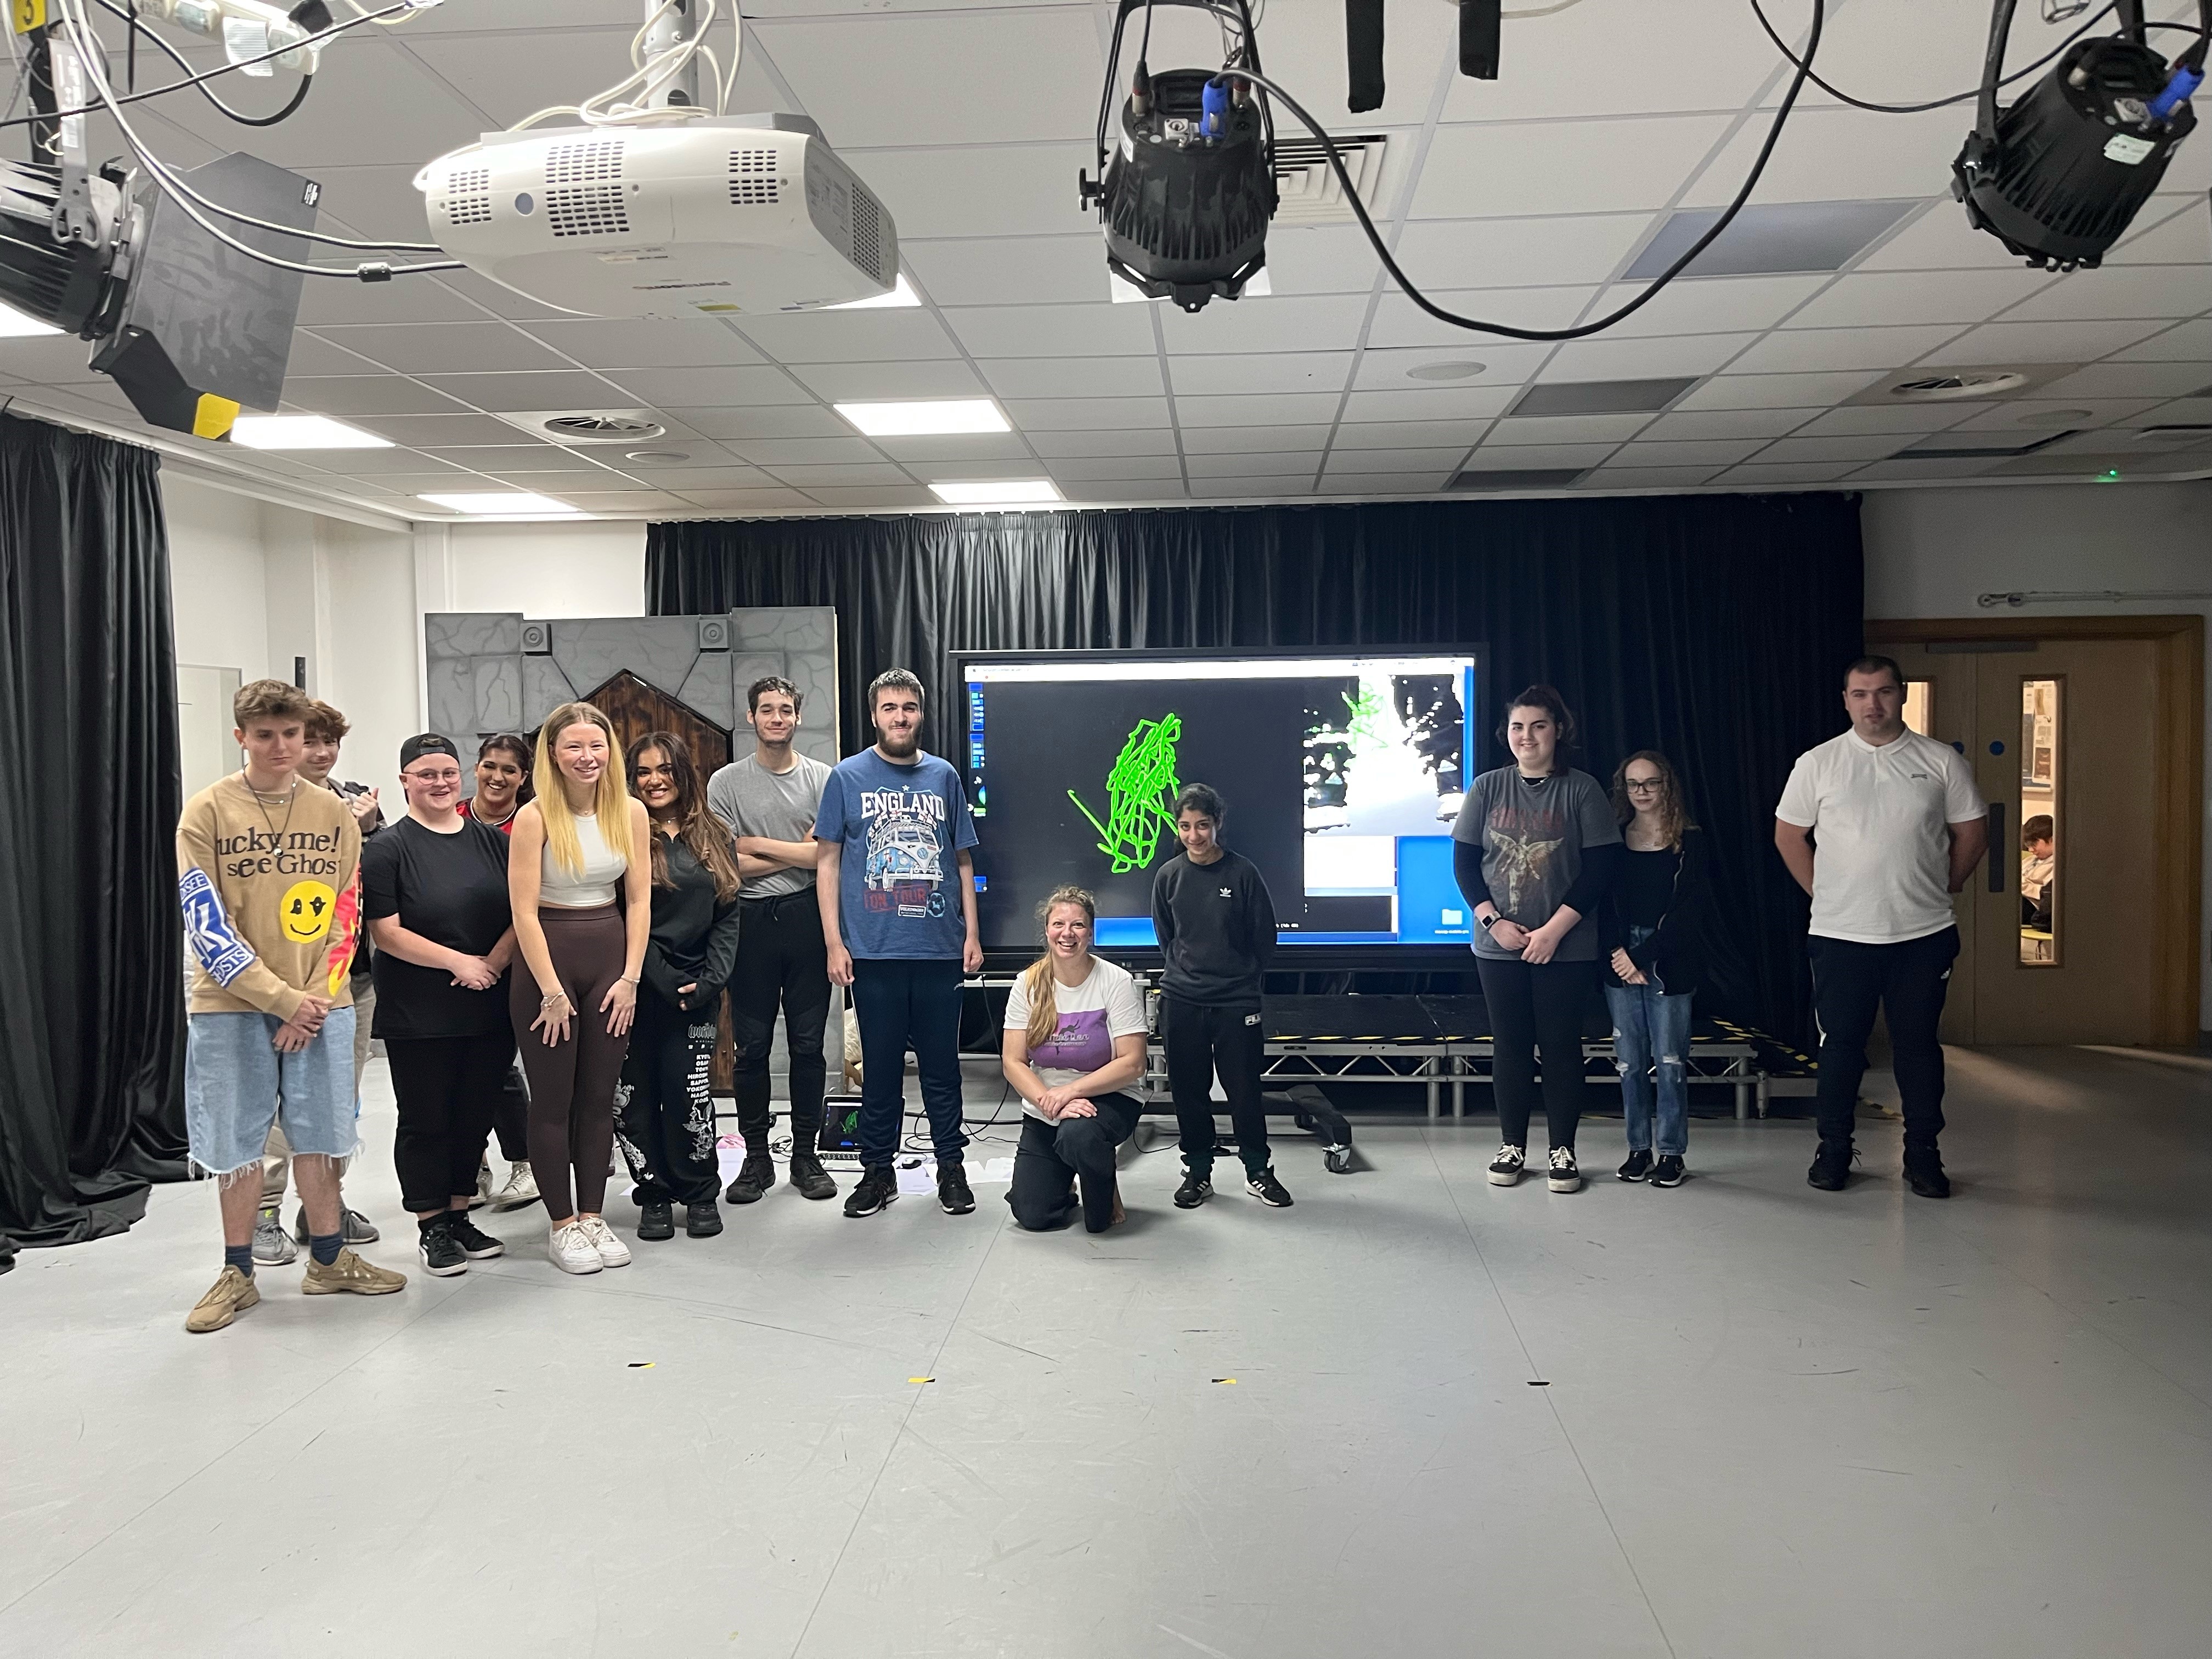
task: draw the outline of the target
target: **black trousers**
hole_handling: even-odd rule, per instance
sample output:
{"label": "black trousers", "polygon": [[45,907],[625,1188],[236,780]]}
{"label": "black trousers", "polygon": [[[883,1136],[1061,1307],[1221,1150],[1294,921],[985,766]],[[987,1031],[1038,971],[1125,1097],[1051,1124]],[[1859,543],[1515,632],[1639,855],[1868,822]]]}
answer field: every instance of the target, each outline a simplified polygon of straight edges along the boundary
{"label": "black trousers", "polygon": [[859,1129],[864,1169],[890,1168],[902,1141],[904,1059],[910,1048],[915,1058],[920,1091],[931,1128],[933,1152],[939,1164],[961,1162],[968,1139],[963,1131],[963,1092],[958,1044],[965,976],[960,959],[863,958],[854,959],[854,1006],[859,1021],[864,1066]]}
{"label": "black trousers", "polygon": [[737,1117],[749,1152],[765,1152],[771,1125],[769,1064],[775,1022],[780,1005],[785,1022],[794,1148],[811,1150],[822,1126],[826,1071],[822,1043],[832,994],[817,895],[811,887],[796,893],[743,902],[739,946],[728,991],[735,1056],[734,1090]]}
{"label": "black trousers", "polygon": [[1115,1183],[1115,1148],[1131,1135],[1142,1110],[1138,1101],[1117,1092],[1094,1099],[1096,1116],[1065,1118],[1054,1124],[1025,1114],[1006,1199],[1017,1224],[1027,1231],[1052,1231],[1066,1227],[1079,1206],[1088,1232],[1103,1232],[1110,1224]]}
{"label": "black trousers", "polygon": [[445,1211],[453,1199],[472,1197],[494,1109],[516,1051],[511,1030],[483,1035],[386,1040],[387,1059],[398,1106],[394,1158],[404,1207],[417,1215]]}
{"label": "black trousers", "polygon": [[1848,1146],[1851,1143],[1856,1102],[1867,1063],[1866,1047],[1878,1007],[1886,1014],[1908,1147],[1934,1147],[1943,1126],[1944,1060],[1938,1033],[1950,975],[1961,942],[1954,926],[1924,938],[1894,944],[1870,945],[1813,935],[1808,941],[1814,980],[1815,1016],[1820,1036],[1816,1112],[1820,1141]]}
{"label": "black trousers", "polygon": [[1477,957],[1478,974],[1492,1027],[1493,1092],[1504,1143],[1526,1148],[1531,1115],[1538,1101],[1537,1059],[1543,1060],[1540,1097],[1546,1117],[1549,1147],[1573,1149],[1588,1091],[1581,1036],[1583,1018],[1596,982],[1594,962],[1552,962],[1541,964]]}
{"label": "black trousers", "polygon": [[508,1067],[503,1087],[491,1106],[490,1128],[495,1135],[502,1158],[510,1164],[528,1162],[527,1119],[528,1100],[526,1081],[519,1060]]}
{"label": "black trousers", "polygon": [[638,995],[630,1042],[616,1096],[617,1139],[635,1184],[638,1203],[706,1203],[715,1200],[720,1188],[710,1071],[719,1030],[713,1008],[681,1012],[649,990]]}
{"label": "black trousers", "polygon": [[1161,1011],[1170,1091],[1179,1126],[1181,1151],[1186,1167],[1201,1176],[1211,1171],[1218,1133],[1210,1094],[1217,1073],[1225,1095],[1240,1158],[1248,1172],[1255,1175],[1269,1167],[1270,1158],[1261,1084],[1264,1064],[1264,1029],[1257,1010],[1203,1006],[1170,994],[1163,995]]}

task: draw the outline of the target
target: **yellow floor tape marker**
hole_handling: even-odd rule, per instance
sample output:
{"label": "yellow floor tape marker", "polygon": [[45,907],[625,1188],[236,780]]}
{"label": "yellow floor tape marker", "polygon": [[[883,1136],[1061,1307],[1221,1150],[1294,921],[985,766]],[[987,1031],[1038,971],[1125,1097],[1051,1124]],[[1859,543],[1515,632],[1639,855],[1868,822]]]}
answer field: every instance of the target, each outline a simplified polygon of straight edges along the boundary
{"label": "yellow floor tape marker", "polygon": [[933,1376],[914,1376],[908,1379],[908,1384],[923,1384],[933,1382],[936,1379]]}

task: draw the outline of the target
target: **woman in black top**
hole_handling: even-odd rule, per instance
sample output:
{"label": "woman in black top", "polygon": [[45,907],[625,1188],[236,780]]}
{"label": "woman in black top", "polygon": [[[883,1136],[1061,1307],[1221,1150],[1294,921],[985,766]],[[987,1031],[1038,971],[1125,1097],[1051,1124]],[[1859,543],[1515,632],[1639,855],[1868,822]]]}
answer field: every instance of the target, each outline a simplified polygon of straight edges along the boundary
{"label": "woman in black top", "polygon": [[711,1078],[721,994],[734,964],[738,937],[740,877],[734,841],[710,811],[686,744],[674,733],[653,732],[629,745],[627,762],[632,791],[647,808],[652,828],[652,925],[617,1114],[617,1137],[635,1182],[641,1241],[673,1237],[672,1203],[685,1204],[687,1235],[710,1237],[723,1230],[716,1200],[720,1186]]}
{"label": "woman in black top", "polygon": [[[1686,1064],[1692,1000],[1703,969],[1698,935],[1706,890],[1705,837],[1689,816],[1677,775],[1662,754],[1644,750],[1624,760],[1614,775],[1611,799],[1626,843],[1622,873],[1599,913],[1601,944],[1606,952],[1605,992],[1613,1023],[1616,1066],[1620,1075],[1629,1157],[1617,1172],[1620,1179],[1671,1188],[1683,1180],[1687,1128]],[[1656,1160],[1654,1154],[1652,1068],[1656,1062]]]}
{"label": "woman in black top", "polygon": [[376,944],[374,1036],[384,1040],[399,1113],[394,1154],[404,1206],[418,1217],[419,1248],[426,1270],[437,1277],[463,1273],[471,1260],[499,1255],[504,1245],[476,1228],[468,1218],[493,1110],[516,1048],[507,1011],[508,969],[515,947],[507,891],[506,836],[459,813],[461,767],[450,740],[430,732],[408,739],[399,754],[407,813],[364,848],[361,867],[363,913]]}

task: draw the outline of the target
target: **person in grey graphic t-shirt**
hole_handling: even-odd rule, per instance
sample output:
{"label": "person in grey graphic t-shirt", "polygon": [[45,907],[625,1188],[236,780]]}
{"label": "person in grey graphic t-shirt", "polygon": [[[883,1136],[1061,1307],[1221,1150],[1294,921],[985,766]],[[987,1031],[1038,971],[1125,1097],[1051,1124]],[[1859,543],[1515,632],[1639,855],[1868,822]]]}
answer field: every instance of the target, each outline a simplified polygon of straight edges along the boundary
{"label": "person in grey graphic t-shirt", "polygon": [[725,1196],[734,1205],[757,1201],[776,1182],[768,1147],[771,1125],[769,1066],[779,1005],[786,1023],[793,1131],[790,1181],[808,1199],[829,1199],[838,1190],[817,1158],[826,1079],[823,1045],[831,989],[815,892],[815,820],[830,767],[794,751],[791,743],[800,721],[801,695],[789,679],[769,676],[749,687],[748,703],[756,743],[755,752],[717,770],[708,786],[708,807],[736,836],[742,878],[740,943],[728,993],[734,1042],[736,1105],[747,1157]]}

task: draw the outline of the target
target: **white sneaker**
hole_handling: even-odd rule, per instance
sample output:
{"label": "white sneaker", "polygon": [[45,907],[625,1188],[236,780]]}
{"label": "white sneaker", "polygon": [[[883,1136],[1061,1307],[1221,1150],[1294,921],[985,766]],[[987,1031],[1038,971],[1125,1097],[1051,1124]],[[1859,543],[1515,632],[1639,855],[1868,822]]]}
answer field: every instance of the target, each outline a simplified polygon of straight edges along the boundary
{"label": "white sneaker", "polygon": [[487,1158],[480,1162],[476,1191],[467,1207],[471,1211],[483,1206],[489,1203],[492,1195],[492,1178]]}
{"label": "white sneaker", "polygon": [[538,1200],[540,1194],[529,1162],[526,1160],[511,1164],[506,1182],[493,1197],[491,1206],[496,1211],[508,1211],[526,1206]]}
{"label": "white sneaker", "polygon": [[1550,1192],[1564,1194],[1577,1192],[1583,1183],[1573,1149],[1565,1147],[1553,1147],[1549,1150],[1548,1186]]}
{"label": "white sneaker", "polygon": [[552,1226],[548,1234],[548,1255],[553,1263],[563,1271],[575,1275],[601,1272],[604,1263],[588,1233],[580,1221]]}
{"label": "white sneaker", "polygon": [[627,1266],[632,1261],[631,1253],[607,1225],[601,1217],[581,1218],[578,1224],[590,1241],[602,1266],[609,1268]]}

